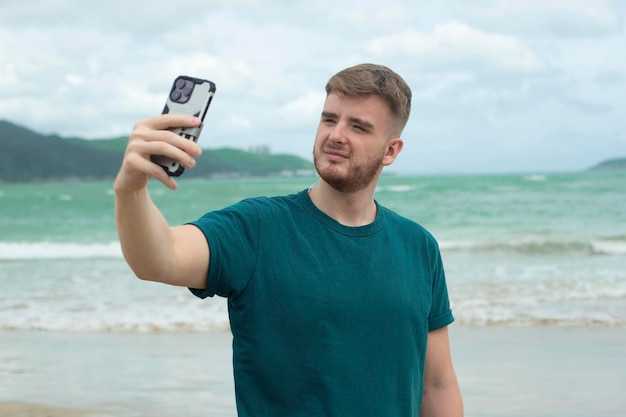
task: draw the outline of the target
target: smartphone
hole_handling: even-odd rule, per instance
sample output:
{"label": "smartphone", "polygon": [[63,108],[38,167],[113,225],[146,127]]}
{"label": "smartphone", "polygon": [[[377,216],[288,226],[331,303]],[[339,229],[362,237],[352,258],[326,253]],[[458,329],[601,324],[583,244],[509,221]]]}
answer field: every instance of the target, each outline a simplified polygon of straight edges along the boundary
{"label": "smartphone", "polygon": [[[181,75],[175,79],[165,104],[162,114],[183,114],[196,116],[202,120],[202,123],[197,128],[173,128],[171,130],[187,139],[197,142],[204,124],[204,119],[216,90],[215,84],[208,80]],[[180,162],[164,156],[158,155],[152,155],[151,160],[161,166],[168,175],[178,177],[184,172],[184,168]]]}

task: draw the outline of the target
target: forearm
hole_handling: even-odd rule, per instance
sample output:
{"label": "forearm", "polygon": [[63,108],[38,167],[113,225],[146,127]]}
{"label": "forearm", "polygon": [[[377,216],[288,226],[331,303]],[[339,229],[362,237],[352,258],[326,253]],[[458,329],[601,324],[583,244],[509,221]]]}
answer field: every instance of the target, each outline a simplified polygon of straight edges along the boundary
{"label": "forearm", "polygon": [[464,415],[462,398],[459,386],[456,377],[448,382],[427,387],[424,388],[424,392],[420,417],[461,417]]}
{"label": "forearm", "polygon": [[423,398],[420,417],[463,417],[463,407],[462,398],[457,378],[452,364],[448,332],[448,327],[446,326],[429,332],[428,337],[424,375]]}
{"label": "forearm", "polygon": [[152,201],[146,188],[131,192],[116,190],[115,211],[117,228],[123,254],[127,262],[135,274],[142,279],[154,281],[162,281],[173,273],[173,269],[175,264],[171,233],[169,226],[161,213]]}

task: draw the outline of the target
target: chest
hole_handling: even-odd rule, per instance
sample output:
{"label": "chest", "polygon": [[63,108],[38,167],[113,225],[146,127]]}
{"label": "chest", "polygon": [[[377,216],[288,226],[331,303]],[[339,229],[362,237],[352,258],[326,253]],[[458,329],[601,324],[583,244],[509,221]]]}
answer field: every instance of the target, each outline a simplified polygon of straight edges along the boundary
{"label": "chest", "polygon": [[[332,233],[317,233],[315,238],[302,233],[284,233],[282,239],[261,243],[260,262],[241,303],[242,309],[231,311],[231,320],[239,318],[247,324],[253,323],[256,328],[284,335],[295,335],[298,340],[331,334],[340,334],[357,339],[363,334],[384,333],[391,337],[396,333],[411,331],[424,327],[431,304],[431,273],[428,260],[424,259],[415,243],[384,233],[363,237],[338,236]],[[237,301],[231,304],[236,309]]]}

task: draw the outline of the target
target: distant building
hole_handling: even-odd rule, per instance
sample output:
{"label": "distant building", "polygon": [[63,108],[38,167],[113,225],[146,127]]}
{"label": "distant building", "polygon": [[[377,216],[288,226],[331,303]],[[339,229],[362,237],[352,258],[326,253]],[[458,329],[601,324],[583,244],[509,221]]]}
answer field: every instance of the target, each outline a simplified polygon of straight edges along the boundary
{"label": "distant building", "polygon": [[269,145],[265,145],[263,144],[261,145],[253,145],[249,147],[249,152],[258,154],[262,154],[267,155],[271,153],[271,149]]}

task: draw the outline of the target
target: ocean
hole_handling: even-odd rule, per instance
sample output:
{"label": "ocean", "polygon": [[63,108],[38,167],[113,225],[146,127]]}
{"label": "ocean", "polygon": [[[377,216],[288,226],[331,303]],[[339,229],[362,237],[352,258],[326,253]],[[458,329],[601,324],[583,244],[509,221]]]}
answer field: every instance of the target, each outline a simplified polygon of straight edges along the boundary
{"label": "ocean", "polygon": [[[403,177],[383,176],[374,195],[378,202],[423,225],[438,239],[442,251],[454,315],[459,324],[521,326],[626,326],[626,173],[583,173],[560,174]],[[0,330],[45,330],[83,332],[191,332],[229,328],[225,300],[221,299],[198,300],[185,289],[137,280],[122,259],[114,223],[112,183],[0,185]],[[172,225],[196,219],[207,211],[217,209],[251,196],[290,194],[313,185],[315,178],[223,181],[182,180],[179,190],[172,192],[157,183],[150,185],[152,197]]]}
{"label": "ocean", "polygon": [[[461,175],[405,177],[382,176],[375,196],[378,202],[423,225],[437,238],[441,247],[455,321],[450,330],[453,355],[468,417],[499,417],[626,416],[626,261],[626,173],[580,173],[555,174]],[[226,301],[219,298],[199,300],[186,289],[137,280],[122,258],[114,223],[112,183],[84,183],[0,185],[0,416],[12,415],[15,406],[6,402],[37,403],[86,409],[89,416],[143,417],[148,416],[235,417],[235,410]],[[151,195],[171,224],[181,224],[247,197],[292,194],[315,184],[315,178],[245,180],[181,180],[177,192],[151,182]]]}

